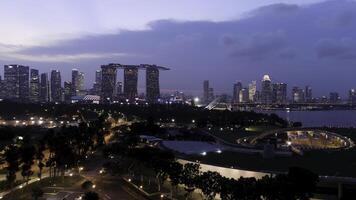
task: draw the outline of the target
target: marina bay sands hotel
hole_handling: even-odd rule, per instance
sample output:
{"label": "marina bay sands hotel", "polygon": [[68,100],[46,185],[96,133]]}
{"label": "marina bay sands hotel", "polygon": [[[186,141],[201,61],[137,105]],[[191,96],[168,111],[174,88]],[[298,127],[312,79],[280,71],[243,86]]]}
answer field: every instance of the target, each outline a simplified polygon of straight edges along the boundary
{"label": "marina bay sands hotel", "polygon": [[117,90],[117,73],[118,69],[124,69],[124,81],[123,94],[125,98],[131,101],[135,99],[138,95],[138,70],[146,70],[146,101],[153,103],[157,102],[160,97],[159,74],[159,70],[168,70],[170,69],[165,67],[154,65],[145,64],[135,65],[124,65],[113,63],[109,63],[111,64],[101,66],[101,99],[105,101],[111,101],[115,98]]}

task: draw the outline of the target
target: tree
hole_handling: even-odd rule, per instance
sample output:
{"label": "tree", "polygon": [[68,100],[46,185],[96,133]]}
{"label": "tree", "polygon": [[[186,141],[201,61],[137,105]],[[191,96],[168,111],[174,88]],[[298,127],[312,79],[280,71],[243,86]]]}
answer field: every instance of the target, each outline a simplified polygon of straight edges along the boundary
{"label": "tree", "polygon": [[91,189],[93,185],[93,183],[92,182],[88,180],[88,181],[83,182],[81,186],[83,188],[81,189],[87,190]]}
{"label": "tree", "polygon": [[294,195],[295,199],[306,200],[310,199],[315,191],[317,182],[319,181],[319,179],[318,175],[306,169],[301,168],[297,167],[294,167],[290,168],[287,176],[290,183],[290,189],[291,191]]}
{"label": "tree", "polygon": [[19,169],[19,165],[20,165],[19,161],[20,157],[20,152],[19,148],[15,145],[9,145],[5,151],[5,158],[7,165],[7,172],[6,179],[8,184],[10,188],[13,188],[13,184],[15,183],[16,179],[16,173]]}
{"label": "tree", "polygon": [[42,173],[43,167],[46,165],[43,163],[44,153],[43,153],[45,150],[45,142],[42,140],[38,143],[35,156],[37,163],[37,165],[39,169],[38,174],[38,178],[41,179],[42,177]]}
{"label": "tree", "polygon": [[192,192],[195,190],[195,186],[197,185],[197,180],[199,176],[200,172],[200,165],[198,164],[192,163],[188,163],[184,165],[182,172],[182,176],[181,180],[184,185],[185,185],[185,190],[187,191],[187,195],[186,198],[190,197]]}
{"label": "tree", "polygon": [[88,191],[90,192],[86,192],[84,195],[83,200],[99,200],[99,196],[96,192]]}
{"label": "tree", "polygon": [[39,198],[43,196],[44,192],[43,191],[40,187],[36,187],[32,188],[32,196],[34,200],[38,200]]}
{"label": "tree", "polygon": [[174,161],[175,162],[171,162],[169,167],[167,173],[169,177],[171,185],[171,199],[173,196],[173,192],[172,188],[178,189],[177,188],[178,185],[181,181],[182,172],[183,168],[183,165],[178,162]]}
{"label": "tree", "polygon": [[33,175],[33,172],[31,168],[34,163],[34,158],[36,151],[34,146],[32,145],[26,144],[22,146],[20,150],[21,152],[21,160],[22,164],[21,169],[22,169],[21,174],[26,183],[27,183],[31,175]]}
{"label": "tree", "polygon": [[203,193],[207,198],[208,200],[212,200],[215,199],[216,194],[220,192],[221,190],[221,182],[222,176],[217,172],[208,171],[201,174],[199,177],[198,185],[200,189],[201,189]]}

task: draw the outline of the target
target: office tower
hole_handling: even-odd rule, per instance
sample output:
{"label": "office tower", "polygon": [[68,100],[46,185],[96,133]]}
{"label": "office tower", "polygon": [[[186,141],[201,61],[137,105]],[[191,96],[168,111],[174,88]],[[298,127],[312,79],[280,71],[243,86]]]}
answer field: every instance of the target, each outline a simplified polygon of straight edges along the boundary
{"label": "office tower", "polygon": [[30,90],[29,83],[29,67],[27,66],[23,66],[19,65],[18,67],[19,85],[19,97],[21,101],[28,101],[29,99],[29,88]]}
{"label": "office tower", "polygon": [[298,87],[293,87],[292,92],[292,99],[293,103],[303,103],[305,102],[304,91],[304,90]]}
{"label": "office tower", "polygon": [[81,92],[84,88],[84,73],[82,72],[80,72],[76,69],[72,69],[72,96],[76,96],[80,95]]}
{"label": "office tower", "polygon": [[158,68],[149,66],[146,69],[146,100],[151,103],[156,103],[160,97],[159,77],[159,72]]}
{"label": "office tower", "polygon": [[102,74],[101,70],[96,70],[95,75],[95,81],[93,85],[93,94],[98,95],[100,96],[101,94],[101,86],[102,78]]}
{"label": "office tower", "polygon": [[204,103],[208,103],[209,101],[209,80],[204,80],[203,85],[203,99]]}
{"label": "office tower", "polygon": [[3,99],[6,95],[5,96],[5,92],[4,89],[5,91],[4,79],[3,81],[0,75],[0,98]]}
{"label": "office tower", "polygon": [[71,102],[72,92],[71,94],[72,90],[72,86],[71,82],[67,81],[65,81],[64,84],[64,94],[63,92],[64,97],[64,101],[67,102]]}
{"label": "office tower", "polygon": [[312,102],[312,88],[310,86],[306,86],[305,89],[305,102],[310,103]]}
{"label": "office tower", "polygon": [[332,103],[339,103],[341,99],[338,93],[336,92],[331,92],[329,95],[329,102]]}
{"label": "office tower", "polygon": [[351,105],[356,105],[356,93],[355,88],[354,90],[353,88],[349,90],[348,99],[348,103]]}
{"label": "office tower", "polygon": [[209,88],[208,96],[208,100],[209,102],[214,100],[215,96],[214,95],[214,89],[213,88]]}
{"label": "office tower", "polygon": [[15,99],[23,101],[28,101],[29,99],[29,68],[28,66],[16,65],[5,65],[4,68],[4,76],[5,94],[6,92],[5,98],[10,99]]}
{"label": "office tower", "polygon": [[8,99],[18,99],[19,97],[19,82],[18,69],[18,65],[5,65],[4,68],[4,76],[5,94],[6,94],[5,98]]}
{"label": "office tower", "polygon": [[249,97],[249,101],[251,102],[255,102],[255,97],[257,88],[256,81],[252,81],[248,86]]}
{"label": "office tower", "polygon": [[283,104],[287,103],[287,84],[283,83],[274,83],[273,85],[272,83],[273,97],[273,103],[279,104]]}
{"label": "office tower", "polygon": [[115,95],[116,83],[117,72],[118,64],[111,64],[107,65],[102,65],[101,68],[102,73],[101,92],[101,100],[106,101],[111,101]]}
{"label": "office tower", "polygon": [[124,92],[125,98],[132,100],[136,98],[137,96],[138,75],[138,68],[135,66],[125,66],[124,71]]}
{"label": "office tower", "polygon": [[239,103],[240,101],[240,97],[239,99],[240,92],[242,88],[242,83],[240,82],[238,82],[234,84],[233,89],[233,103]]}
{"label": "office tower", "polygon": [[96,70],[95,75],[95,82],[100,85],[101,85],[102,79],[102,71],[100,70]]}
{"label": "office tower", "polygon": [[261,89],[261,103],[266,104],[271,104],[272,102],[272,89],[271,80],[269,76],[270,75],[264,75],[262,80]]}
{"label": "office tower", "polygon": [[30,101],[33,102],[39,102],[40,100],[40,82],[39,71],[36,69],[31,69],[30,72]]}
{"label": "office tower", "polygon": [[40,87],[40,101],[43,102],[48,102],[50,99],[50,91],[49,86],[48,75],[47,73],[43,73],[41,74]]}
{"label": "office tower", "polygon": [[119,96],[123,94],[123,86],[122,82],[117,82],[117,95]]}
{"label": "office tower", "polygon": [[61,85],[61,78],[60,71],[56,70],[52,70],[51,73],[51,97],[52,101],[56,102],[60,102],[62,100],[61,96],[62,94]]}
{"label": "office tower", "polygon": [[239,103],[247,103],[249,100],[249,92],[247,88],[242,88],[239,93]]}

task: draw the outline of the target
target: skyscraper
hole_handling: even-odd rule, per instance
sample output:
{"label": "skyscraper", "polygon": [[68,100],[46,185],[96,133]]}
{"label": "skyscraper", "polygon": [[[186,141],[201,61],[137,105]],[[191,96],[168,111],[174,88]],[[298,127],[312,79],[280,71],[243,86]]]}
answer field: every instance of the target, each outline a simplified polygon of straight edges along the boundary
{"label": "skyscraper", "polygon": [[305,89],[305,102],[309,103],[312,102],[312,88],[310,86],[306,86]]}
{"label": "skyscraper", "polygon": [[274,83],[273,85],[272,83],[273,97],[273,103],[279,104],[283,104],[287,103],[287,84],[283,83]]}
{"label": "skyscraper", "polygon": [[261,98],[261,102],[264,104],[271,104],[272,102],[272,89],[271,80],[269,76],[270,75],[264,75],[262,81]]}
{"label": "skyscraper", "polygon": [[117,72],[118,64],[109,64],[107,65],[102,65],[101,68],[102,73],[101,94],[101,100],[105,102],[106,101],[111,101],[115,95],[116,83]]}
{"label": "skyscraper", "polygon": [[240,97],[239,99],[240,92],[242,89],[242,83],[240,82],[238,82],[234,84],[233,89],[233,103],[239,103],[240,101]]}
{"label": "skyscraper", "polygon": [[82,72],[80,72],[76,69],[72,69],[72,96],[76,96],[81,94],[80,93],[84,88],[84,73]]}
{"label": "skyscraper", "polygon": [[248,86],[249,94],[249,100],[250,102],[254,102],[256,99],[255,100],[257,87],[256,85],[256,81],[252,81]]}
{"label": "skyscraper", "polygon": [[249,92],[247,88],[242,88],[239,93],[239,103],[247,103],[249,100]]}
{"label": "skyscraper", "polygon": [[117,82],[117,95],[119,96],[123,94],[123,87],[122,82],[118,81],[120,82]]}
{"label": "skyscraper", "polygon": [[18,69],[18,65],[5,65],[4,68],[4,79],[5,91],[6,95],[5,98],[8,99],[18,99],[19,97],[19,82]]}
{"label": "skyscraper", "polygon": [[67,81],[65,81],[64,84],[64,100],[65,102],[69,102],[71,101],[72,93],[71,94],[72,90],[72,86],[71,82]]}
{"label": "skyscraper", "polygon": [[50,93],[49,86],[48,75],[47,73],[43,73],[41,74],[40,87],[40,101],[43,102],[48,102],[50,98]]}
{"label": "skyscraper", "polygon": [[28,101],[29,99],[29,88],[30,90],[29,83],[29,67],[27,66],[23,66],[19,65],[18,67],[19,85],[19,97],[21,101]]}
{"label": "skyscraper", "polygon": [[208,103],[209,99],[209,80],[204,80],[203,85],[203,99],[204,103]]}
{"label": "skyscraper", "polygon": [[298,87],[293,87],[292,92],[292,97],[293,103],[303,103],[305,102],[304,91],[304,90]]}
{"label": "skyscraper", "polygon": [[348,103],[351,105],[356,105],[356,93],[355,88],[354,90],[353,88],[349,90],[348,97]]}
{"label": "skyscraper", "polygon": [[56,70],[52,70],[51,73],[51,97],[52,101],[56,102],[60,102],[62,100],[61,79],[60,71]]}
{"label": "skyscraper", "polygon": [[100,70],[96,70],[95,75],[95,81],[93,85],[93,92],[95,95],[99,95],[100,97],[101,93],[101,89],[102,75],[102,71]]}
{"label": "skyscraper", "polygon": [[157,68],[148,66],[146,69],[146,100],[151,103],[153,103],[157,102],[160,96],[159,79],[159,71]]}
{"label": "skyscraper", "polygon": [[341,99],[338,93],[336,92],[331,92],[329,96],[329,102],[331,103],[335,103],[333,104],[338,103],[339,103]]}
{"label": "skyscraper", "polygon": [[40,84],[39,71],[36,69],[31,69],[30,72],[30,101],[33,102],[39,102],[40,100]]}
{"label": "skyscraper", "polygon": [[138,70],[137,66],[125,66],[124,71],[124,94],[126,98],[132,100],[136,98],[137,96],[138,75]]}
{"label": "skyscraper", "polygon": [[29,68],[28,66],[16,65],[5,65],[4,68],[4,77],[6,96],[5,98],[10,99],[15,99],[23,101],[25,101],[29,100]]}

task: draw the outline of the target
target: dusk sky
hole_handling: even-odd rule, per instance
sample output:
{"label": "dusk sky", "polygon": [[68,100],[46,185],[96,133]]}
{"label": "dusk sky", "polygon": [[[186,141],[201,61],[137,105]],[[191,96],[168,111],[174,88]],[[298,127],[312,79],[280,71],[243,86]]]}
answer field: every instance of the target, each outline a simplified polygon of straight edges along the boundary
{"label": "dusk sky", "polygon": [[[312,85],[315,95],[327,95],[332,91],[338,91],[344,97],[349,88],[356,88],[356,1],[346,0],[323,1],[319,0],[184,0],[177,1],[157,0],[47,0],[13,0],[0,2],[0,64],[21,64],[30,66],[44,72],[48,72],[52,69],[61,69],[62,80],[70,80],[71,68],[77,68],[85,73],[87,88],[91,87],[96,69],[102,64],[112,63],[131,64],[149,63],[165,66],[172,69],[161,73],[161,91],[181,90],[194,94],[202,93],[202,80],[210,80],[212,87],[219,93],[223,92],[232,93],[233,82],[240,81],[246,86],[252,80],[261,81],[263,74],[270,74],[273,81],[288,83],[288,87]],[[144,72],[141,72],[140,88],[144,88]],[[123,79],[121,70],[118,79]]]}

